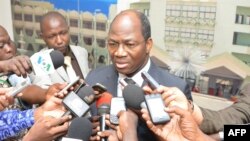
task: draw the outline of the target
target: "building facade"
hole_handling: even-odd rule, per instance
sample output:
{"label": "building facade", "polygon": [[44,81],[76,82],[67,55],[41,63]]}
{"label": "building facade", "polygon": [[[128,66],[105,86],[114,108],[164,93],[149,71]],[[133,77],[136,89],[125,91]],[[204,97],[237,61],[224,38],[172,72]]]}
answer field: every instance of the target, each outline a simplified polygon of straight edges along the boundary
{"label": "building facade", "polygon": [[[70,40],[71,44],[78,45],[87,49],[89,56],[90,67],[95,68],[99,58],[102,58],[102,63],[106,64],[109,63],[109,58],[108,53],[106,49],[106,39],[109,25],[109,21],[107,17],[97,9],[94,13],[87,12],[73,11],[67,11],[60,9],[55,9],[59,12],[65,17],[70,27]],[[39,23],[42,16],[49,11],[55,10],[52,4],[47,2],[37,1],[22,1],[12,0],[12,13],[14,29],[14,38],[18,45],[17,46],[18,48],[28,55],[30,55],[40,50],[46,46],[43,40],[39,37],[40,31],[40,25]]]}

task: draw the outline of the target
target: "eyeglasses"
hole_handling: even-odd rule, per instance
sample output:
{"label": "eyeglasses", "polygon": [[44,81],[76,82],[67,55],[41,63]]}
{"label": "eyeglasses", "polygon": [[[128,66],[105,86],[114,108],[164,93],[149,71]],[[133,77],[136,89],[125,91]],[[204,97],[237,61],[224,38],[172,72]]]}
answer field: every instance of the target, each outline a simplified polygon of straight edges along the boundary
{"label": "eyeglasses", "polygon": [[140,42],[133,42],[135,41],[129,42],[121,43],[113,41],[109,41],[107,42],[107,46],[112,49],[116,49],[119,48],[120,44],[121,45],[126,49],[129,49],[130,50],[136,47],[142,43],[146,42],[144,40]]}
{"label": "eyeglasses", "polygon": [[0,42],[0,49],[4,48],[5,45],[7,45],[11,46],[16,44],[11,40],[10,40],[6,42]]}

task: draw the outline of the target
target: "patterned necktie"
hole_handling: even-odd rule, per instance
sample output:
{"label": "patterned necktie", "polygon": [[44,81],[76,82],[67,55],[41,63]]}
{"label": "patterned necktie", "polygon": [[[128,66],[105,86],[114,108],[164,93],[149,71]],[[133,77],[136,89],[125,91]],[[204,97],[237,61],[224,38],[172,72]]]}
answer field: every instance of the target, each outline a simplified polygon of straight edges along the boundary
{"label": "patterned necktie", "polygon": [[133,79],[129,78],[125,78],[124,80],[127,84],[131,84],[136,85],[136,83]]}
{"label": "patterned necktie", "polygon": [[71,64],[71,57],[69,56],[65,56],[64,59],[64,63],[66,66],[66,71],[68,75],[70,82],[76,79],[76,77],[77,77],[75,72]]}

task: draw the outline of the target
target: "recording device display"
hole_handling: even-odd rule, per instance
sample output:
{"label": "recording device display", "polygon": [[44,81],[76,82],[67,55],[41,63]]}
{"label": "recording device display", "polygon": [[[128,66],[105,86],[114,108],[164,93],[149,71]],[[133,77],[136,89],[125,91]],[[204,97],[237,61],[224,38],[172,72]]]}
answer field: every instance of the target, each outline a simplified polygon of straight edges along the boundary
{"label": "recording device display", "polygon": [[159,124],[168,122],[170,119],[170,118],[167,112],[164,111],[164,107],[165,107],[162,99],[160,94],[152,94],[148,95],[145,95],[145,99],[146,103],[151,119],[154,124]]}
{"label": "recording device display", "polygon": [[146,81],[147,81],[147,82],[152,89],[155,89],[159,87],[158,81],[157,83],[153,78],[154,77],[151,77],[148,73],[144,71],[144,72],[141,73],[142,78]]}
{"label": "recording device display", "polygon": [[8,93],[8,95],[14,97],[24,89],[31,84],[26,81],[24,81],[22,82],[15,87],[14,86],[13,90]]}
{"label": "recording device display", "polygon": [[107,91],[107,88],[101,84],[100,83],[96,83],[96,84],[91,87],[94,89],[94,90],[99,92],[99,94],[101,94]]}
{"label": "recording device display", "polygon": [[79,81],[80,77],[78,76],[65,87],[58,93],[60,93],[64,91],[66,91],[76,83]]}
{"label": "recording device display", "polygon": [[111,100],[110,116],[110,121],[113,125],[114,124],[118,125],[119,123],[119,119],[117,115],[119,112],[123,110],[126,111],[125,102],[123,97],[113,97]]}
{"label": "recording device display", "polygon": [[[62,102],[67,109],[77,117],[81,117],[86,113],[87,113],[88,110],[89,112],[89,105],[76,94],[75,93],[74,91],[71,91],[63,100]],[[65,115],[64,113],[63,117]],[[68,114],[67,111],[66,113]]]}

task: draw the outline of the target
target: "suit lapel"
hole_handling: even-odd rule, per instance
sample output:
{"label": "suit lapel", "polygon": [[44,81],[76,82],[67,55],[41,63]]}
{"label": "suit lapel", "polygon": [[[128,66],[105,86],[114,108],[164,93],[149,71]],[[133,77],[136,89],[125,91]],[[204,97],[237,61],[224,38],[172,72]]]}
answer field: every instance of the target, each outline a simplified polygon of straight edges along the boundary
{"label": "suit lapel", "polygon": [[[158,82],[158,75],[159,77],[157,67],[151,60],[151,64],[149,69],[148,72],[150,75],[151,76]],[[141,88],[142,87],[146,85],[146,81],[143,81]]]}
{"label": "suit lapel", "polygon": [[64,81],[69,82],[69,79],[67,74],[64,68],[65,67],[58,67],[60,68],[56,69],[56,71],[58,74]]}
{"label": "suit lapel", "polygon": [[[104,80],[103,84],[105,84],[107,88],[111,88],[108,90],[113,96],[113,97],[117,97],[117,89],[118,81],[117,83],[118,79],[118,74],[116,70],[115,70],[113,65],[111,65],[110,69],[110,73],[107,73],[106,79]],[[106,75],[105,73],[104,75]]]}
{"label": "suit lapel", "polygon": [[76,58],[77,61],[80,68],[82,75],[83,73],[84,78],[85,78],[89,70],[88,68],[88,64],[85,60],[87,59],[83,58],[87,56],[83,50],[81,50],[81,48],[77,46],[74,46],[70,45],[70,48],[72,52]]}

